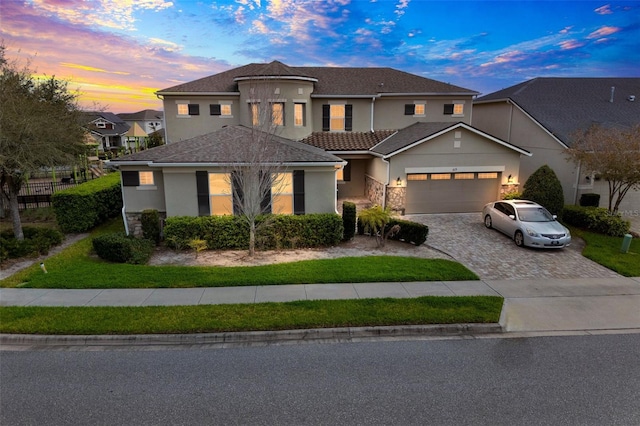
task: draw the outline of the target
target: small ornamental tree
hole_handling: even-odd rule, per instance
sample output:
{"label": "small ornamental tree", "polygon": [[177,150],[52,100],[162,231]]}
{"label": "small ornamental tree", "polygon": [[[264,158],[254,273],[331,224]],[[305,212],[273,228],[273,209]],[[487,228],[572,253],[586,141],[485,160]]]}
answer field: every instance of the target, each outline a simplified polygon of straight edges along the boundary
{"label": "small ornamental tree", "polygon": [[560,215],[564,207],[564,195],[562,186],[554,171],[547,165],[543,165],[532,174],[527,180],[524,185],[524,189],[521,198],[535,202],[543,206],[553,214]]}

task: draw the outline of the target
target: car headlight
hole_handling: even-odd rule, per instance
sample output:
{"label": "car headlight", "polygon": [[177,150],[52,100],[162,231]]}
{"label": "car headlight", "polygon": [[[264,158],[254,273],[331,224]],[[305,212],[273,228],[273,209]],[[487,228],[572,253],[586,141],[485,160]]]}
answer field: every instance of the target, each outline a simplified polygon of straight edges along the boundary
{"label": "car headlight", "polygon": [[526,228],[526,231],[529,236],[533,237],[537,237],[538,235],[539,234],[532,229],[528,228]]}

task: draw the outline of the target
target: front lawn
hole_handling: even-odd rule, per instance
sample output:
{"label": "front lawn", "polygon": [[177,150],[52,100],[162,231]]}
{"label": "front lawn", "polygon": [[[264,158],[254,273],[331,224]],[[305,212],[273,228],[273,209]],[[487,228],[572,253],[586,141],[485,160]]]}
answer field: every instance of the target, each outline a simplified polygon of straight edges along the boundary
{"label": "front lawn", "polygon": [[27,334],[88,335],[95,334],[153,334],[227,332],[341,327],[473,323],[498,323],[503,302],[503,298],[490,296],[440,297],[427,296],[418,298],[400,299],[320,300],[242,305],[211,305],[162,307],[0,307],[0,333]]}
{"label": "front lawn", "polygon": [[[361,282],[451,281],[480,279],[475,274],[459,263],[441,259],[426,259],[411,257],[383,256],[353,257],[304,261],[251,267],[152,266],[109,263],[91,255],[91,238],[87,238],[69,247],[60,253],[45,260],[48,273],[44,274],[38,265],[34,265],[0,282],[1,287],[56,288],[76,289],[89,288],[171,288],[295,284]],[[112,223],[93,232],[91,237],[112,231],[121,225]]]}
{"label": "front lawn", "polygon": [[571,233],[585,240],[586,246],[582,253],[586,257],[624,276],[631,277],[640,277],[640,240],[636,238],[633,239],[628,253],[622,253],[621,249],[623,237],[613,237],[582,230],[571,228]]}

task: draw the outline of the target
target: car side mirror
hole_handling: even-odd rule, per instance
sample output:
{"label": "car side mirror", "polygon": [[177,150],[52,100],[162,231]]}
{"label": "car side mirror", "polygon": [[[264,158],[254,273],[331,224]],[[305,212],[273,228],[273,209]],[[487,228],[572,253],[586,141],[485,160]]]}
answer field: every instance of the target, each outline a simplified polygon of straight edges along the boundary
{"label": "car side mirror", "polygon": [[552,217],[555,221],[557,219],[557,215],[552,215]]}
{"label": "car side mirror", "polygon": [[509,215],[508,217],[513,220],[517,220],[516,219],[515,215]]}

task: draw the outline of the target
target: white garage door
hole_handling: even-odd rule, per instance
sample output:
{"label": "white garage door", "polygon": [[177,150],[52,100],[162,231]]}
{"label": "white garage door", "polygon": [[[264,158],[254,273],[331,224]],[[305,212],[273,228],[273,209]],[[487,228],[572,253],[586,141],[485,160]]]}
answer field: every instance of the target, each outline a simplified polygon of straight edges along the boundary
{"label": "white garage door", "polygon": [[464,212],[476,212],[481,211],[484,205],[498,198],[500,186],[500,172],[466,172],[464,173],[441,173],[407,174],[407,190],[405,208],[405,214]]}

